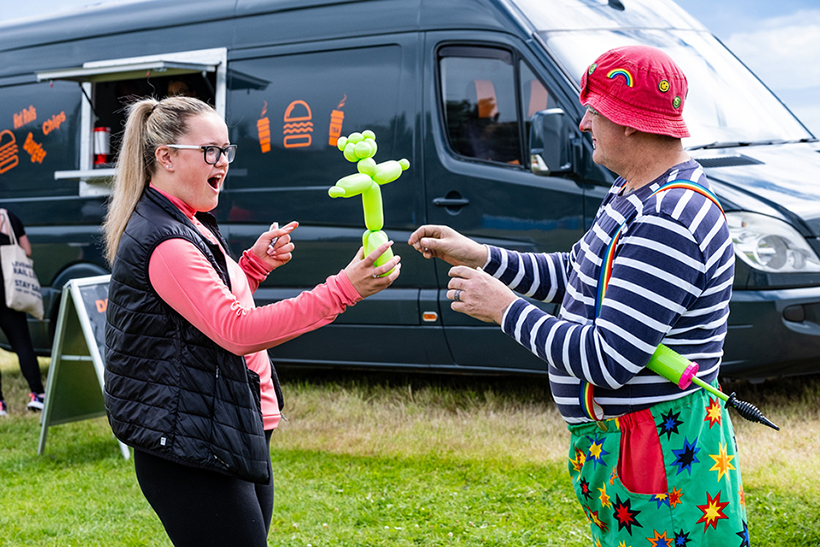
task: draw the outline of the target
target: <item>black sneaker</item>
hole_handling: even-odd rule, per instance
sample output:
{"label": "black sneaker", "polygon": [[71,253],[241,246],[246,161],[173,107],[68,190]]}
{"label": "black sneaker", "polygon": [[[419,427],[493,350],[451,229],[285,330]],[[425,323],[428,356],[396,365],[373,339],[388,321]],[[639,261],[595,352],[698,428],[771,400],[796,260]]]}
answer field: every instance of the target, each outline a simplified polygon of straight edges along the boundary
{"label": "black sneaker", "polygon": [[27,405],[27,409],[33,411],[42,411],[44,407],[44,394],[37,394],[33,392],[29,394],[30,398],[30,401]]}

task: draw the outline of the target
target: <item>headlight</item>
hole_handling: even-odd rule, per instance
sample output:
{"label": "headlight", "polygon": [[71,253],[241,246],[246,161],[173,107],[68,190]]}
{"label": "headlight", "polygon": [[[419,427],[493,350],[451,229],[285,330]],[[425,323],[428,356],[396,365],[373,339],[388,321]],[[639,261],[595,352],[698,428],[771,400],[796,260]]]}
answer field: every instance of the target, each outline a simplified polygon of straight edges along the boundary
{"label": "headlight", "polygon": [[748,265],[758,270],[774,273],[799,273],[820,272],[820,260],[803,236],[787,223],[777,219],[759,214],[744,212],[728,212],[726,215],[736,254]]}

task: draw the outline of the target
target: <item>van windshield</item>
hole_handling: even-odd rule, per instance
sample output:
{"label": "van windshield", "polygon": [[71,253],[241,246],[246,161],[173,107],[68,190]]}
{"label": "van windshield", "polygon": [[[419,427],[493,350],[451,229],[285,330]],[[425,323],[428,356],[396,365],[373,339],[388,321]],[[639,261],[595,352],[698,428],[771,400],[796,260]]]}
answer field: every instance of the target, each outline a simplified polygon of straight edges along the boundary
{"label": "van windshield", "polygon": [[683,141],[686,148],[710,147],[799,141],[814,138],[778,99],[712,35],[706,32],[686,30],[630,30],[548,31],[540,34],[572,80],[579,84],[582,73],[600,54],[609,49],[627,45],[647,45],[659,48],[671,56],[686,74],[689,85],[688,99],[685,106],[684,117],[691,136]]}

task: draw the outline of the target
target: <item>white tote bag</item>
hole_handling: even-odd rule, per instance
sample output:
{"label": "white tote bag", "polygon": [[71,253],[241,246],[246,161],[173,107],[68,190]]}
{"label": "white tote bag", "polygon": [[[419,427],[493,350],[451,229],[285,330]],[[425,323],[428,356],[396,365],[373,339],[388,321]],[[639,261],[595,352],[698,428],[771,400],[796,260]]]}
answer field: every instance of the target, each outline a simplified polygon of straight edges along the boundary
{"label": "white tote bag", "polygon": [[0,209],[0,231],[8,234],[12,244],[0,245],[0,256],[5,287],[5,294],[6,306],[12,309],[25,312],[41,320],[43,316],[43,304],[39,282],[33,268],[33,262],[18,244],[16,236],[5,209]]}

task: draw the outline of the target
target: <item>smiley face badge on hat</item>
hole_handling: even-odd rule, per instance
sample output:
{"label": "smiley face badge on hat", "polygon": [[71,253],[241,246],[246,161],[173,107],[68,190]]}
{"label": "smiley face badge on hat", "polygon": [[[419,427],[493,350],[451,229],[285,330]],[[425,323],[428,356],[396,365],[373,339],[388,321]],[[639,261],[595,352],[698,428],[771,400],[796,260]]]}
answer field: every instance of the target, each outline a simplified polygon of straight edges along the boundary
{"label": "smiley face badge on hat", "polygon": [[681,138],[690,136],[682,115],[689,84],[684,74],[671,58],[661,50],[646,46],[627,46],[607,51],[592,63],[582,76],[580,99],[582,106],[590,106],[612,122],[645,132]]}

